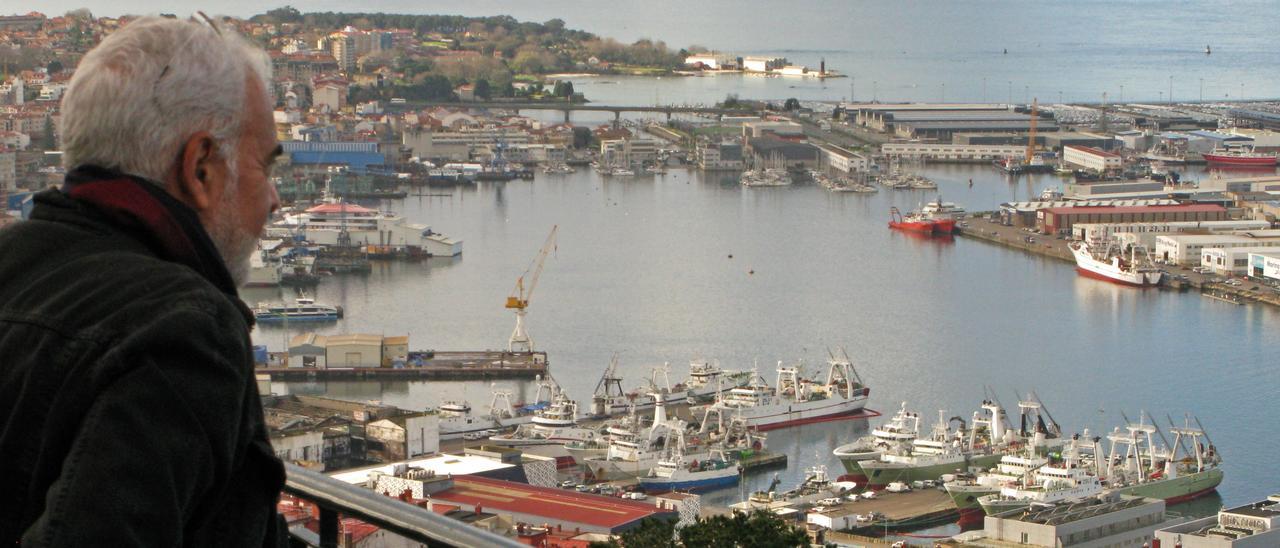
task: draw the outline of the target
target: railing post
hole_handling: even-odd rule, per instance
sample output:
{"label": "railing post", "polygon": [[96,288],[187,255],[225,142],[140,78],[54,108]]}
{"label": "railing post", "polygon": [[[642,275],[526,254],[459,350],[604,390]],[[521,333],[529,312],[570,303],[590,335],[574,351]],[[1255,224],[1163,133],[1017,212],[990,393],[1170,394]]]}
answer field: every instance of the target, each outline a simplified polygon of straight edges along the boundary
{"label": "railing post", "polygon": [[335,510],[328,508],[320,507],[320,522],[319,526],[320,548],[337,548],[338,544],[338,514]]}

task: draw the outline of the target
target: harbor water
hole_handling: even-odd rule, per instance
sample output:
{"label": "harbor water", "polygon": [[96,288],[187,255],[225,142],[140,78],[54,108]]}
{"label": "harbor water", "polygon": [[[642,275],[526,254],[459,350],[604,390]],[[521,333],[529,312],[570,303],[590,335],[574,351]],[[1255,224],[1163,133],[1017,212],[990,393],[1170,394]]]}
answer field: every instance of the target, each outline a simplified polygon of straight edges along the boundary
{"label": "harbor water", "polygon": [[[988,387],[1010,408],[1020,394],[1036,389],[1064,430],[1101,432],[1146,409],[1167,426],[1166,413],[1181,423],[1185,412],[1200,417],[1226,462],[1222,496],[1229,504],[1256,500],[1276,490],[1280,438],[1268,417],[1280,410],[1273,395],[1280,384],[1280,311],[1268,307],[1231,305],[1189,293],[1133,289],[1079,277],[1071,264],[971,240],[917,239],[886,229],[889,207],[913,209],[935,192],[881,190],[877,195],[834,194],[814,185],[764,189],[742,189],[735,175],[674,171],[666,176],[604,179],[584,169],[574,174],[455,188],[446,194],[380,204],[466,242],[463,256],[415,263],[375,263],[372,274],[328,277],[318,288],[316,300],[345,307],[346,319],[327,326],[260,327],[255,341],[281,351],[290,335],[314,328],[324,333],[360,332],[409,335],[411,349],[495,349],[504,347],[515,321],[503,302],[554,224],[560,235],[529,307],[528,327],[537,347],[549,352],[552,374],[579,402],[587,402],[600,374],[616,351],[626,387],[639,386],[652,367],[670,361],[673,380],[683,378],[689,360],[707,357],[731,369],[755,369],[772,383],[777,361],[804,360],[811,374],[822,373],[828,349],[845,347],[871,390],[871,409],[894,410],[902,400],[924,417],[972,414]],[[487,406],[488,383],[344,382],[278,384],[276,391],[318,394],[421,408],[460,398]],[[1061,181],[1050,174],[1010,180],[989,166],[926,166],[921,173],[937,181],[943,197],[973,211],[994,209],[1000,202],[1031,197]],[[783,489],[797,484],[805,467],[819,462],[840,470],[830,451],[867,430],[865,420],[810,425],[771,433],[770,445],[793,459],[781,476]],[[517,389],[517,401],[533,397],[532,384],[507,381],[497,387]],[[279,290],[249,290],[246,301],[280,298]],[[772,471],[749,477],[749,487],[765,486]]]}

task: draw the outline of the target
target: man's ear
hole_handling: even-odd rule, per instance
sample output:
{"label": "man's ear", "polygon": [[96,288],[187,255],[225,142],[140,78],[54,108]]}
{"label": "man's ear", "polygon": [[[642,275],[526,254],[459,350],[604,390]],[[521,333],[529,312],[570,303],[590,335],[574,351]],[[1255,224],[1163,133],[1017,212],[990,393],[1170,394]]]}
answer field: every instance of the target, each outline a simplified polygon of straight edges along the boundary
{"label": "man's ear", "polygon": [[215,138],[207,131],[201,131],[192,135],[182,147],[175,191],[178,198],[198,212],[202,212],[209,208],[215,197],[222,190],[218,187],[214,164],[217,160],[217,148]]}

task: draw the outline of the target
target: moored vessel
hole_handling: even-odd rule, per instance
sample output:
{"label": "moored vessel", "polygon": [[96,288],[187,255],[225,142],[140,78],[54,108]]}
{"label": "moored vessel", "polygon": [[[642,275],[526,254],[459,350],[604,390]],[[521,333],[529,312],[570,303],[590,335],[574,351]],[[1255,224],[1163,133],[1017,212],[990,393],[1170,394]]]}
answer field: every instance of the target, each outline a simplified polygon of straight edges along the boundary
{"label": "moored vessel", "polygon": [[762,431],[810,423],[851,418],[861,414],[870,391],[861,380],[845,353],[839,359],[833,354],[829,359],[826,381],[820,382],[803,378],[798,366],[785,366],[778,363],[776,387],[771,387],[756,374],[747,385],[727,391],[715,403],[705,407],[700,415],[703,424],[709,424],[713,415],[740,413],[746,424]]}
{"label": "moored vessel", "polygon": [[1161,282],[1164,273],[1154,265],[1145,246],[1137,244],[1130,244],[1123,250],[1118,241],[1113,239],[1106,242],[1094,241],[1075,241],[1068,245],[1076,261],[1078,272],[1084,276],[1120,284],[1141,287],[1155,286]]}
{"label": "moored vessel", "polygon": [[273,304],[261,303],[253,310],[256,321],[260,323],[308,322],[321,322],[336,321],[344,316],[342,307],[315,303],[313,299],[305,297],[298,297],[293,304]]}

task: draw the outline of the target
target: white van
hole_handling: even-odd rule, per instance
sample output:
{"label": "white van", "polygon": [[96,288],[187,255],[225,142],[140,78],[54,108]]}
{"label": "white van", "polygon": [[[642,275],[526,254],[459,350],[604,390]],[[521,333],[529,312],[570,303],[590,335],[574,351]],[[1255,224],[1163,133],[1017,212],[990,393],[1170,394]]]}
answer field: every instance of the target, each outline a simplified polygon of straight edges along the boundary
{"label": "white van", "polygon": [[897,493],[907,492],[911,490],[910,486],[903,482],[891,482],[886,486],[886,490],[890,492]]}

